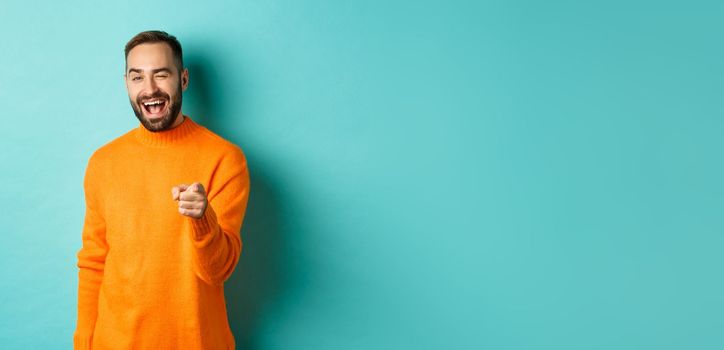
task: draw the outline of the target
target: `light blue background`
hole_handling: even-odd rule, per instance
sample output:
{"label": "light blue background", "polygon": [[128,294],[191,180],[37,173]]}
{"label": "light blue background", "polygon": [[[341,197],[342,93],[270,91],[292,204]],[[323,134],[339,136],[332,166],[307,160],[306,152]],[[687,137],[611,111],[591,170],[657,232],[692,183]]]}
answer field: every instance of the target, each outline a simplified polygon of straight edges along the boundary
{"label": "light blue background", "polygon": [[724,263],[723,69],[722,2],[540,1],[294,1],[36,2],[0,1],[0,219],[0,347],[6,349],[70,349],[77,302],[77,256],[84,213],[82,179],[88,157],[96,148],[136,126],[123,81],[123,45],[138,31],[162,28],[180,39],[190,71],[190,87],[184,97],[184,112],[238,145],[247,153],[252,179],[251,199],[242,231],[245,247],[238,267],[226,286],[230,322],[241,349],[724,349]]}

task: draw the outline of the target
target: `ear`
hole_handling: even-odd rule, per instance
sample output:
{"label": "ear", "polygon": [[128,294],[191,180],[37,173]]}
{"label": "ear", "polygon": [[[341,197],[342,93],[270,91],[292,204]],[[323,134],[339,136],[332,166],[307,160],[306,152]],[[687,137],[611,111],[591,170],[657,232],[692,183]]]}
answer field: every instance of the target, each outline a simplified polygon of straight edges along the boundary
{"label": "ear", "polygon": [[182,91],[184,91],[187,89],[189,82],[189,76],[188,69],[186,68],[184,68],[182,72],[181,77]]}

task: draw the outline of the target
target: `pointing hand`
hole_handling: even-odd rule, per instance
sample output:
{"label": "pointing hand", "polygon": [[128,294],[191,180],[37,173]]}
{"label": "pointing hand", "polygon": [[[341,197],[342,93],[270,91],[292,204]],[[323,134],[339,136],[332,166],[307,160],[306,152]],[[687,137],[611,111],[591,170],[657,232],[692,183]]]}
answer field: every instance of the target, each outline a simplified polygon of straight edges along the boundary
{"label": "pointing hand", "polygon": [[173,200],[178,201],[178,209],[181,214],[197,219],[202,217],[208,204],[206,193],[202,185],[198,182],[195,182],[190,185],[184,184],[177,185],[172,188],[172,194]]}

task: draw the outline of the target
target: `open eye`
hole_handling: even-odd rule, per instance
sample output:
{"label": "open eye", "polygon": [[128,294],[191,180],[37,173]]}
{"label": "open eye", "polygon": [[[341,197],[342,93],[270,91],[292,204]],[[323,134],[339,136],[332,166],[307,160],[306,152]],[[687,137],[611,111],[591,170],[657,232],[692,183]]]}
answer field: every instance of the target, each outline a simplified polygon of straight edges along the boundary
{"label": "open eye", "polygon": [[141,79],[141,77],[139,76],[134,76],[136,77],[132,77],[132,81],[137,81]]}

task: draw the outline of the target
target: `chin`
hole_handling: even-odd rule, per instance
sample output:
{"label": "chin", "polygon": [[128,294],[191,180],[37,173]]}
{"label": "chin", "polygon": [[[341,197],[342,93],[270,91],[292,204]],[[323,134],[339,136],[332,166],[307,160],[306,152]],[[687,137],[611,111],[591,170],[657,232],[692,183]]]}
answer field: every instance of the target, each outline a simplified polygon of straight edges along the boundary
{"label": "chin", "polygon": [[178,116],[174,118],[169,115],[166,115],[162,117],[152,119],[145,115],[144,116],[144,125],[148,130],[153,131],[161,131],[169,129],[173,124]]}

